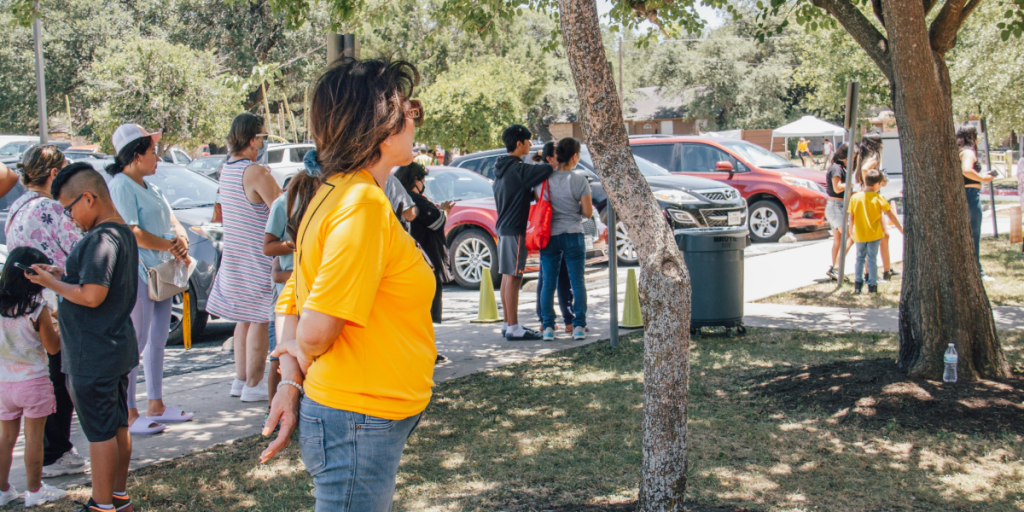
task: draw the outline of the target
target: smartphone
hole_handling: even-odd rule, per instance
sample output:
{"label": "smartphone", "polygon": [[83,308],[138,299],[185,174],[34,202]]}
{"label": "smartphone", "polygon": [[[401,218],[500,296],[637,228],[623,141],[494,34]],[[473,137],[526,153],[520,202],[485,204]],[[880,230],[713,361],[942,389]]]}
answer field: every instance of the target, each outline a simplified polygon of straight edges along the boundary
{"label": "smartphone", "polygon": [[19,262],[14,262],[14,266],[22,270],[27,274],[34,275],[38,274],[37,273],[34,269]]}

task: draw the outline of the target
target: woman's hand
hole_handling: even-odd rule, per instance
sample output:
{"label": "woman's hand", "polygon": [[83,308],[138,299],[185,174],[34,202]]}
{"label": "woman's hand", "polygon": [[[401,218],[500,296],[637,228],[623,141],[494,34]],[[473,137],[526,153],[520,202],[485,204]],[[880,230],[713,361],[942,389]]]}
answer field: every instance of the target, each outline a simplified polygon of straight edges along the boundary
{"label": "woman's hand", "polygon": [[289,355],[295,358],[303,375],[305,375],[312,363],[312,359],[301,351],[298,346],[297,340],[293,338],[278,343],[275,349],[270,355],[279,358],[285,355]]}
{"label": "woman's hand", "polygon": [[276,425],[280,427],[277,437],[273,440],[261,454],[260,459],[261,463],[265,463],[282,450],[288,447],[293,433],[297,427],[300,395],[299,390],[290,385],[283,385],[278,388],[271,405],[270,411],[262,432],[263,437],[270,437]]}
{"label": "woman's hand", "polygon": [[171,240],[171,245],[169,251],[175,258],[183,261],[187,261],[188,255],[188,242],[186,237],[179,236]]}

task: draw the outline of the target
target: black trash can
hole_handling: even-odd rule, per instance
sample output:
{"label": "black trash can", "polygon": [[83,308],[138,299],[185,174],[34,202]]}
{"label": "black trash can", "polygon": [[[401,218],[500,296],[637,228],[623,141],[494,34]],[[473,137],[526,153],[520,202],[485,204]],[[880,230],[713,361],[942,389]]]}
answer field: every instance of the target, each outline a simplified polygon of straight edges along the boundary
{"label": "black trash can", "polygon": [[683,253],[692,284],[691,305],[691,334],[701,327],[719,326],[736,329],[741,334],[746,332],[743,322],[744,302],[744,250],[748,243],[748,232],[746,227],[723,227],[719,228],[698,228],[677,230],[675,234],[678,246]]}

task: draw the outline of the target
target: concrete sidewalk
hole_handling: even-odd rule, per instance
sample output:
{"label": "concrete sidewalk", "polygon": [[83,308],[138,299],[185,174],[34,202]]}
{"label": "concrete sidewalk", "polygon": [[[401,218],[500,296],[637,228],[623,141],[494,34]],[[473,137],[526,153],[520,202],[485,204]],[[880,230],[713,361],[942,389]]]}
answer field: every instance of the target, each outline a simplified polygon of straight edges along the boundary
{"label": "concrete sidewalk", "polygon": [[[872,309],[802,306],[775,304],[747,303],[745,307],[745,322],[747,326],[834,332],[898,332],[898,308]],[[1024,306],[1000,306],[992,308],[998,331],[1024,328]]]}

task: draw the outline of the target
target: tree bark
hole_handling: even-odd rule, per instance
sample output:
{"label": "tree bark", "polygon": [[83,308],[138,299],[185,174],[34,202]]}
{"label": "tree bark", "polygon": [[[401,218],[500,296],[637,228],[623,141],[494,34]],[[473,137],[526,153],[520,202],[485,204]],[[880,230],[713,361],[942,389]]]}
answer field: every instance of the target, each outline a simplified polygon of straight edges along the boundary
{"label": "tree bark", "polygon": [[594,164],[620,220],[624,223],[639,254],[641,269],[639,287],[641,306],[645,324],[643,453],[640,493],[640,511],[683,511],[687,465],[687,418],[689,363],[690,280],[682,256],[662,212],[633,159],[624,125],[614,78],[604,50],[595,0],[560,0],[560,23],[569,62],[580,101],[580,119],[584,138],[594,159]]}
{"label": "tree bark", "polygon": [[932,51],[923,3],[897,0],[882,0],[890,50],[892,96],[900,135],[904,177],[905,220],[904,273],[900,304],[900,348],[898,366],[914,377],[940,379],[943,371],[943,354],[948,344],[953,343],[959,353],[958,373],[961,380],[1009,376],[1009,367],[1001,349],[991,309],[975,258],[962,177],[954,133],[949,77],[943,54]]}

